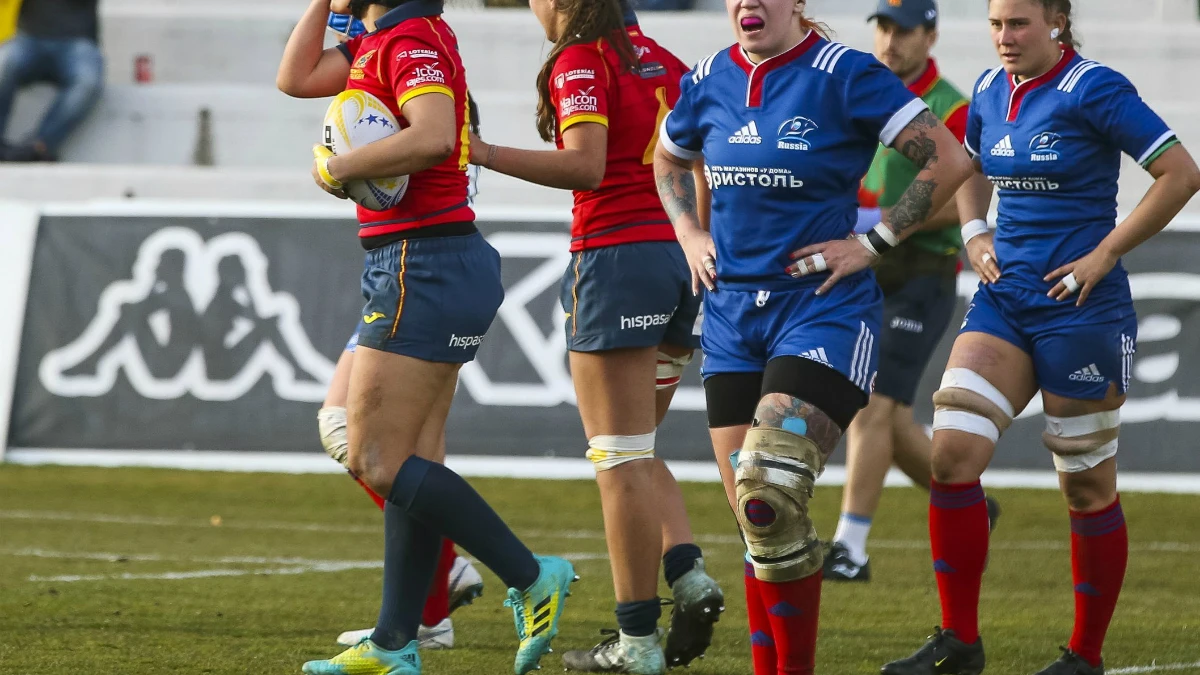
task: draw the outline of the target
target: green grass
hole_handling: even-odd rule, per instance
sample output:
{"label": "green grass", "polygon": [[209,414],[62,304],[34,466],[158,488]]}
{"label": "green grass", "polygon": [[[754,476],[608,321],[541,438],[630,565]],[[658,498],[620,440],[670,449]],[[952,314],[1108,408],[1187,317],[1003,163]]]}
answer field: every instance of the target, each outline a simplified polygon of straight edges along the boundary
{"label": "green grass", "polygon": [[[302,661],[335,655],[334,637],[343,630],[370,626],[378,607],[381,516],[345,477],[0,466],[0,674],[298,673]],[[915,489],[888,490],[873,532],[871,584],[825,584],[818,671],[827,674],[876,673],[880,664],[914,650],[938,621],[937,600],[926,541],[926,496]],[[989,673],[1032,673],[1054,658],[1070,633],[1072,602],[1066,516],[1060,496],[1050,491],[993,491],[1006,509],[994,542],[983,594],[982,620],[988,648]],[[1122,499],[1131,528],[1132,551],[1127,582],[1105,652],[1110,668],[1200,661],[1200,583],[1194,565],[1200,548],[1200,499],[1190,496],[1128,494]],[[596,554],[576,564],[582,579],[568,605],[556,649],[589,647],[613,621],[611,588],[596,487],[590,482],[475,480],[474,484],[536,552]],[[751,674],[742,592],[740,545],[721,491],[713,484],[688,484],[684,490],[709,567],[725,588],[728,607],[707,660],[694,664],[689,673],[735,675]],[[498,579],[485,572],[485,596],[454,615],[457,649],[425,654],[425,673],[475,675],[511,673],[514,633]],[[121,579],[116,576],[212,571],[288,570],[303,573],[170,579]],[[820,488],[813,506],[821,532],[829,536],[836,521],[839,491]],[[365,562],[358,568],[316,572],[290,559]],[[102,578],[73,581],[31,579],[66,575]],[[558,669],[557,654],[542,661],[547,670]]]}

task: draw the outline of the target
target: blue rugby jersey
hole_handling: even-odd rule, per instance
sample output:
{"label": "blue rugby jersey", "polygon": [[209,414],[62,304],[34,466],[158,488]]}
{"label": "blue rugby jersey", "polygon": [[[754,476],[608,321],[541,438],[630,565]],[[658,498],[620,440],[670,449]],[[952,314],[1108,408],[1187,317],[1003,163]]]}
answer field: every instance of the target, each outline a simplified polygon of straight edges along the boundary
{"label": "blue rugby jersey", "polygon": [[786,272],[792,250],[850,235],[856,222],[858,188],[880,142],[888,145],[927,106],[873,56],[824,39],[812,31],[801,43],[787,52],[755,65],[736,44],[702,60],[682,81],[680,100],[664,121],[660,137],[666,150],[683,159],[705,158],[705,174],[713,194],[711,228],[717,252],[718,285],[731,288],[776,289],[818,285],[824,281],[824,273],[793,280]]}
{"label": "blue rugby jersey", "polygon": [[[1002,272],[1001,282],[1044,292],[1052,285],[1042,280],[1046,274],[1091,252],[1115,226],[1121,153],[1127,153],[1145,167],[1176,139],[1173,131],[1150,109],[1124,75],[1065,48],[1058,64],[1045,74],[1018,84],[999,67],[984,73],[977,81],[970,109],[965,145],[970,153],[980,159],[985,174],[998,187],[998,228],[994,243]],[[1120,262],[1096,290],[1111,290],[1127,296],[1126,274]]]}

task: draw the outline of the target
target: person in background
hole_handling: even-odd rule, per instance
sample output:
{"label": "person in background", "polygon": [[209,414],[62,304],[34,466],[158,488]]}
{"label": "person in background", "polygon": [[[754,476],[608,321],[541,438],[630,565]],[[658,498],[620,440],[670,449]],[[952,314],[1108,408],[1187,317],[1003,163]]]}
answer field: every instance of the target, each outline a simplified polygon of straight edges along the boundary
{"label": "person in background", "polygon": [[0,142],[4,139],[16,95],[25,86],[40,82],[50,83],[57,88],[57,94],[30,137],[15,145],[0,143],[0,161],[56,161],[62,145],[84,120],[98,101],[103,88],[104,60],[98,44],[98,0],[30,0],[21,6],[15,37],[0,46]]}
{"label": "person in background", "polygon": [[[919,486],[928,491],[931,480],[931,441],[913,415],[912,407],[921,377],[951,319],[956,304],[956,280],[962,243],[959,232],[960,218],[953,202],[924,222],[913,236],[882,257],[874,271],[884,296],[878,377],[867,406],[856,416],[847,431],[847,475],[840,520],[824,568],[825,579],[840,581],[869,581],[870,571],[866,545],[874,514],[878,506],[887,472],[893,461]],[[901,4],[882,0],[868,20],[875,20],[875,56],[904,82],[961,142],[965,136],[968,102],[961,92],[942,77],[930,53],[937,40],[938,6],[936,0],[908,0]],[[898,151],[881,145],[861,186],[859,193],[859,224],[869,230],[891,210],[920,170]],[[997,503],[989,497],[988,512],[993,523],[1000,511]],[[986,186],[986,178],[978,175],[971,179]]]}

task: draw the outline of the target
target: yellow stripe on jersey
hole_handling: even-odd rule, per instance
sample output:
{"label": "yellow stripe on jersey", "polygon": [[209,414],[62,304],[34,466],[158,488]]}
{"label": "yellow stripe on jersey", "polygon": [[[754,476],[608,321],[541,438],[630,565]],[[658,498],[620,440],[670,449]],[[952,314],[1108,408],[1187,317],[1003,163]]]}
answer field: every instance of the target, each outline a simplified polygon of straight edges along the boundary
{"label": "yellow stripe on jersey", "polygon": [[404,93],[397,101],[398,107],[402,108],[407,102],[419,96],[432,93],[440,93],[450,97],[453,101],[455,97],[453,92],[449,87],[442,85],[427,85],[414,88]]}
{"label": "yellow stripe on jersey", "polygon": [[565,130],[574,125],[587,122],[601,124],[607,128],[609,124],[608,118],[603,115],[592,113],[584,113],[571,116],[563,120],[560,126],[560,132]]}

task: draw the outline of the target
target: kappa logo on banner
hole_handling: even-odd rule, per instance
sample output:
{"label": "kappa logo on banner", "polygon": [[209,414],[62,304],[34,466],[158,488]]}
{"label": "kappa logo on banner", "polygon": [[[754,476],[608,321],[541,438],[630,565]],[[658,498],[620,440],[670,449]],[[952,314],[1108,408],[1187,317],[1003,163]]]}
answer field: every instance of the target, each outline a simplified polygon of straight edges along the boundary
{"label": "kappa logo on banner", "polygon": [[242,232],[223,233],[205,242],[193,229],[171,226],[151,234],[141,245],[130,278],[114,282],[101,292],[96,314],[77,339],[46,354],[39,366],[39,380],[50,393],[65,397],[99,397],[111,392],[121,372],[140,396],[157,400],[176,399],[188,394],[205,401],[230,401],[242,397],[264,377],[270,378],[276,395],[285,400],[315,402],[322,401],[335,366],[313,347],[300,322],[300,307],[293,295],[272,290],[267,277],[268,260],[254,238]]}

